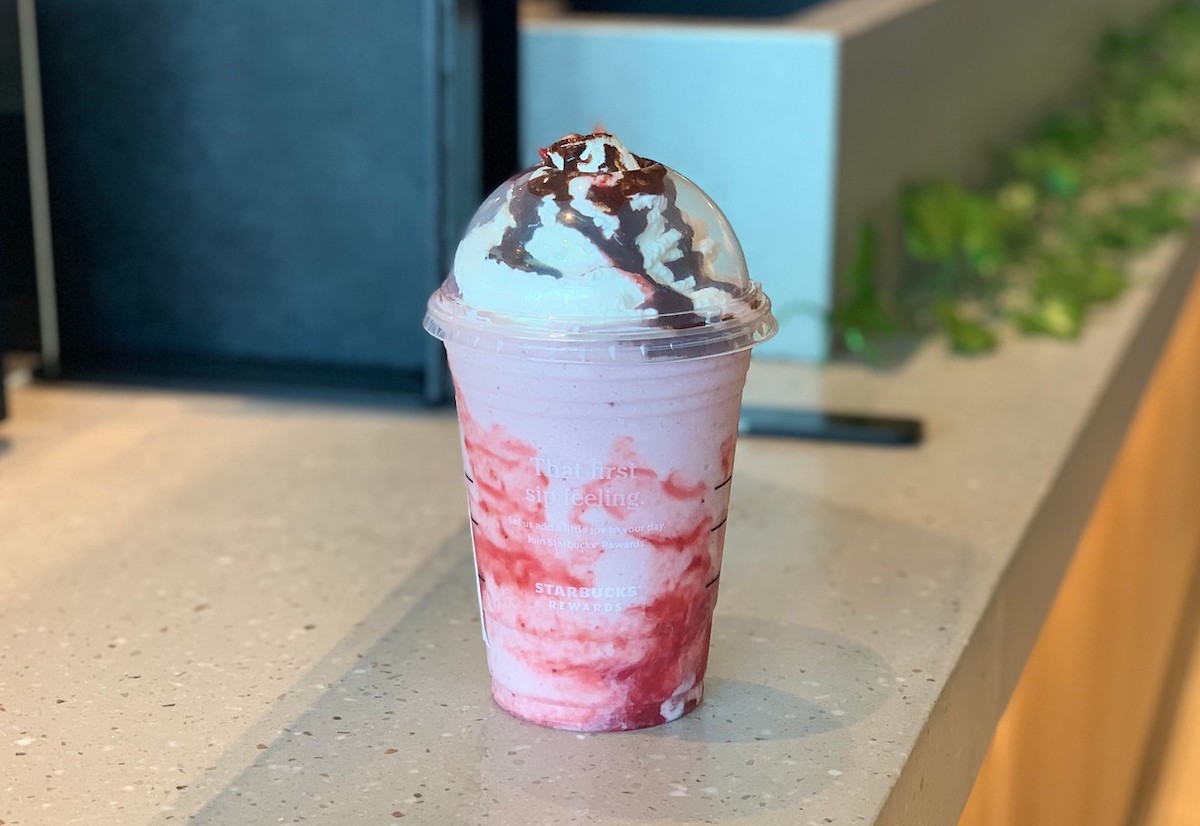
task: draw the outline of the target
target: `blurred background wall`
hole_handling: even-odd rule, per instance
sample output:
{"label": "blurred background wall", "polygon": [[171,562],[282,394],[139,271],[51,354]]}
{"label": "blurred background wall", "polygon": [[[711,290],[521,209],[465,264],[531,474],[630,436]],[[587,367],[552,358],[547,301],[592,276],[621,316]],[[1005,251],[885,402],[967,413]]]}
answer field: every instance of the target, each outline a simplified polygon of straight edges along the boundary
{"label": "blurred background wall", "polygon": [[[864,220],[878,225],[883,278],[899,278],[898,191],[915,177],[980,177],[998,148],[1088,86],[1104,31],[1134,23],[1169,0],[756,0],[752,5],[723,0],[523,0],[518,34],[516,0],[124,0],[36,0],[63,366],[70,372],[221,373],[290,381],[324,380],[444,396],[440,352],[419,327],[425,297],[443,275],[458,232],[483,193],[560,134],[603,126],[617,132],[637,151],[683,170],[724,207],[743,241],[753,275],[764,282],[783,318],[782,334],[761,349],[766,356],[819,360],[830,354],[827,317]],[[0,276],[8,347],[35,348],[38,338],[15,38],[15,0],[0,0],[0,150],[15,161],[0,168]]]}
{"label": "blurred background wall", "polygon": [[[424,299],[443,275],[447,249],[482,193],[480,123],[480,18],[474,2],[447,0],[202,0],[98,2],[91,0],[38,0],[37,12],[63,368],[69,374],[109,371],[248,375],[268,379],[338,381],[417,391],[437,364],[429,339],[420,328]],[[28,329],[24,300],[30,262],[17,260],[6,299]],[[19,165],[5,164],[5,193],[21,193]],[[5,122],[4,140],[18,150],[20,129]],[[29,231],[16,219],[7,225],[17,237]]]}

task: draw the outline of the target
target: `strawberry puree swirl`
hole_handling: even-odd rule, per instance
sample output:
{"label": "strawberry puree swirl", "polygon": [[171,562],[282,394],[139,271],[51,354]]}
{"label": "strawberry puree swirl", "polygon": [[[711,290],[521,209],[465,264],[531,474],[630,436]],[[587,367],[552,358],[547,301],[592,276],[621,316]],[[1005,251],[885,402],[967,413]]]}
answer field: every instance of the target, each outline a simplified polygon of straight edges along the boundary
{"label": "strawberry puree swirl", "polygon": [[[701,480],[680,469],[657,470],[638,452],[634,437],[616,436],[599,468],[636,468],[626,476],[560,480],[559,487],[575,494],[564,526],[554,526],[544,504],[529,503],[524,491],[551,487],[554,481],[539,471],[539,448],[497,425],[485,428],[473,416],[460,388],[459,405],[482,607],[494,660],[516,660],[522,673],[539,674],[535,695],[503,686],[504,674],[496,673],[500,703],[522,715],[558,726],[586,730],[632,729],[660,724],[688,711],[698,703],[707,662],[711,615],[716,598],[727,488],[717,489],[729,464],[724,457],[714,463],[714,478]],[[599,573],[607,564],[623,572],[620,584],[605,583]],[[637,501],[637,509],[612,503]]]}

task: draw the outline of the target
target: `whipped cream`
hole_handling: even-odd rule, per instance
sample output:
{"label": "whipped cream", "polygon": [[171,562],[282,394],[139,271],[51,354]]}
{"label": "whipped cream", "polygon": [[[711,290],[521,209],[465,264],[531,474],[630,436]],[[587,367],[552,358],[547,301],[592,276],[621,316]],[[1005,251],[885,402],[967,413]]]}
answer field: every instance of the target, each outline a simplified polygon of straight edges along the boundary
{"label": "whipped cream", "polygon": [[661,164],[632,154],[611,134],[570,135],[541,151],[542,163],[511,180],[492,215],[474,224],[457,248],[452,274],[464,306],[493,315],[589,322],[626,319],[679,328],[700,326],[723,315],[738,300],[739,283],[719,279],[713,269],[718,247],[708,237],[709,229],[699,217],[685,213],[678,202],[677,177]]}

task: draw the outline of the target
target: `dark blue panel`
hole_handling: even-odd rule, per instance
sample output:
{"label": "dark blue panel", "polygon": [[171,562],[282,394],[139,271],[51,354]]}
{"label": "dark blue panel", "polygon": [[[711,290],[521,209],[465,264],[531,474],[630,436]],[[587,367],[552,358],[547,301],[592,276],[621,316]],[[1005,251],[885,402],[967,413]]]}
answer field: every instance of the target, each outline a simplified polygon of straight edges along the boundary
{"label": "dark blue panel", "polygon": [[175,354],[321,365],[420,368],[426,340],[419,326],[425,296],[438,275],[437,116],[432,2],[393,0],[39,0],[48,155],[65,356]]}

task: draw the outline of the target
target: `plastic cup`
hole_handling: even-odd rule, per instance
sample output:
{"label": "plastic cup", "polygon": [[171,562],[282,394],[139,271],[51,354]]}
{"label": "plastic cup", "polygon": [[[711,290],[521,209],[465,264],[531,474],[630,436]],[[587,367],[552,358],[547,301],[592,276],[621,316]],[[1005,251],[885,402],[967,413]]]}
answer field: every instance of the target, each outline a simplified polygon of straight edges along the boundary
{"label": "plastic cup", "polygon": [[[753,344],[775,332],[768,299],[748,278],[740,249],[722,214],[692,183],[668,170],[681,215],[708,238],[702,263],[709,279],[719,279],[719,307],[705,308],[699,300],[673,317],[659,313],[616,319],[588,315],[589,301],[570,313],[571,297],[556,296],[553,313],[531,302],[488,311],[469,304],[453,274],[430,301],[425,328],[444,341],[455,386],[484,633],[494,700],[510,714],[544,726],[582,731],[641,729],[674,720],[694,708],[702,696],[724,544],[741,396]],[[510,181],[480,208],[472,229],[494,220],[498,204],[529,183],[530,171]]]}

